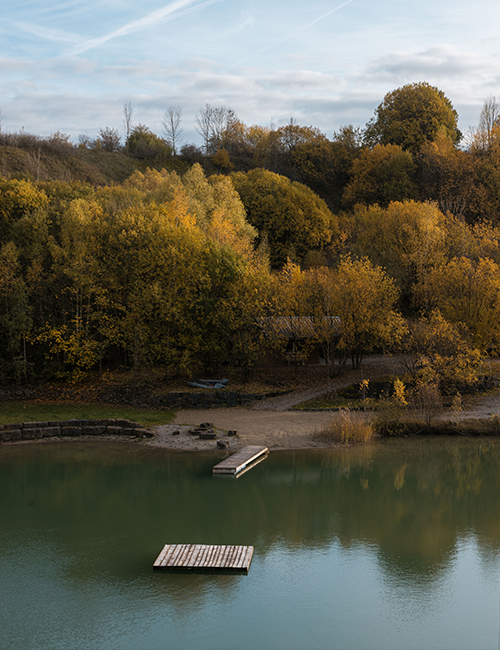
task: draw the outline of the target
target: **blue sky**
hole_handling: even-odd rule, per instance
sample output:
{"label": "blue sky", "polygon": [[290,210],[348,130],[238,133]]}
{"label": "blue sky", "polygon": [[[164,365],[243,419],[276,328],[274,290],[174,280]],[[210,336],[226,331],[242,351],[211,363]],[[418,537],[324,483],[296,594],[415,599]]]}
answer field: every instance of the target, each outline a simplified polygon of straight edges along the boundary
{"label": "blue sky", "polygon": [[76,139],[81,132],[95,137],[100,127],[116,127],[123,133],[123,103],[130,102],[133,108],[133,124],[144,123],[161,136],[163,115],[168,106],[180,106],[183,111],[183,141],[200,142],[194,129],[195,115],[206,103],[232,108],[244,123],[281,126],[293,118],[298,124],[318,127],[329,137],[342,125],[364,126],[387,92],[411,82],[426,81],[443,90],[459,113],[462,132],[476,125],[485,97],[495,95],[500,99],[500,2],[496,0],[417,0],[342,0],[335,2],[324,0],[176,0],[166,3],[161,0],[3,0],[0,24],[0,103],[3,130],[13,132],[21,129],[45,136],[58,130]]}

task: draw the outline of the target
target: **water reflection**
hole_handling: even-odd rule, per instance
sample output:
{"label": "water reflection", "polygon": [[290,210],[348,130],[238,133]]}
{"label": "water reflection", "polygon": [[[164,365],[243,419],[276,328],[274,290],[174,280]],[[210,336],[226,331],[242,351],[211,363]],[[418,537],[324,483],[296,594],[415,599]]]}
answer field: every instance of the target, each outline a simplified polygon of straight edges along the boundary
{"label": "water reflection", "polygon": [[[210,470],[218,459],[212,455],[181,455],[129,445],[98,443],[55,443],[0,447],[0,518],[3,544],[0,548],[0,593],[13,594],[7,603],[0,599],[4,614],[17,612],[22,601],[42,614],[56,606],[61,625],[70,608],[79,610],[74,623],[91,647],[106,647],[105,637],[90,636],[84,620],[93,620],[100,635],[114,628],[112,647],[120,647],[117,637],[137,638],[144,624],[136,615],[152,616],[159,627],[175,622],[179,642],[194,615],[197,628],[217,628],[209,612],[221,623],[236,602],[259,611],[265,598],[258,591],[260,586],[291,607],[297,607],[296,598],[328,616],[330,601],[346,618],[335,629],[349,648],[350,633],[360,647],[365,647],[353,631],[346,628],[347,606],[355,602],[370,611],[375,629],[383,602],[396,620],[395,639],[406,625],[437,619],[441,608],[463,611],[468,598],[481,603],[485,589],[497,593],[500,546],[500,447],[496,441],[442,440],[399,440],[352,449],[274,453],[238,481],[215,480]],[[250,576],[165,575],[152,573],[152,563],[164,543],[253,544],[256,548]],[[135,614],[116,631],[116,609]],[[326,630],[333,624],[317,620]],[[324,638],[318,646],[329,647]]]}

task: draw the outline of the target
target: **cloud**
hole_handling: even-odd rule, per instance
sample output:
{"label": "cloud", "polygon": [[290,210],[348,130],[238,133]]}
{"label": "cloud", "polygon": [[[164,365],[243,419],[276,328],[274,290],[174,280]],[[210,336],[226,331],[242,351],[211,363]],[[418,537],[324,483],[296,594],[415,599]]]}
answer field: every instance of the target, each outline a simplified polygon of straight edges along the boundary
{"label": "cloud", "polygon": [[66,42],[73,43],[76,41],[81,41],[82,37],[77,34],[66,32],[62,30],[52,28],[48,28],[41,25],[38,25],[25,22],[17,22],[13,25],[21,30],[46,40],[58,42]]}
{"label": "cloud", "polygon": [[476,55],[467,55],[450,45],[432,47],[420,52],[413,53],[405,52],[396,52],[376,60],[367,69],[369,76],[390,77],[395,75],[399,77],[406,76],[421,76],[438,75],[444,77],[457,77],[461,78],[466,74],[470,74],[481,70],[481,63]]}
{"label": "cloud", "polygon": [[198,0],[176,0],[176,1],[157,10],[152,12],[141,18],[130,22],[117,29],[97,38],[91,39],[84,42],[71,49],[67,54],[77,55],[99,46],[113,39],[127,35],[133,32],[140,31],[150,26],[192,13],[223,0],[207,0],[193,7],[188,7]]}

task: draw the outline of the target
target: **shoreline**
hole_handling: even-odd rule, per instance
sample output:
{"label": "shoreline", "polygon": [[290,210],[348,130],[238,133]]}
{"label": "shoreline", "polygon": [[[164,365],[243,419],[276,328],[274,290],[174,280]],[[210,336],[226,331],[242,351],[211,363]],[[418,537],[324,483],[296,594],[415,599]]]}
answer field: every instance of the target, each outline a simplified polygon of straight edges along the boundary
{"label": "shoreline", "polygon": [[[92,441],[129,442],[145,448],[153,448],[182,452],[212,452],[230,454],[245,445],[260,445],[268,447],[269,451],[282,450],[299,450],[329,448],[342,446],[314,439],[314,434],[333,418],[340,417],[339,411],[265,410],[256,410],[242,406],[222,409],[198,409],[180,410],[175,413],[175,420],[169,424],[153,426],[156,435],[152,438],[137,438],[133,439],[123,436],[104,435],[94,436],[70,436],[6,442],[0,445],[11,445],[28,444],[33,442]],[[462,411],[453,413],[448,410],[435,415],[432,422],[439,424],[463,422],[470,420],[477,420],[497,422],[500,431],[500,393],[482,396]],[[202,423],[211,423],[217,436],[216,440],[202,440],[188,432]],[[217,448],[217,440],[224,440],[229,445],[224,449]],[[237,435],[233,436],[226,435],[229,430],[237,431]],[[366,417],[373,416],[373,411],[366,411]]]}

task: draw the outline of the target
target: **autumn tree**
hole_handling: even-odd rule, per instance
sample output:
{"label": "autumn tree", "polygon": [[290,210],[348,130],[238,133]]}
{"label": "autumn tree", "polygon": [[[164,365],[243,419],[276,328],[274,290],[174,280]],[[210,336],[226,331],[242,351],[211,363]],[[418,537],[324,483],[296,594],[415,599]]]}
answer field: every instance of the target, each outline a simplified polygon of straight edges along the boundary
{"label": "autumn tree", "polygon": [[419,192],[422,199],[436,201],[444,214],[448,213],[472,223],[484,219],[496,220],[498,216],[498,184],[500,177],[494,163],[493,146],[489,153],[473,153],[456,149],[446,135],[438,134],[435,141],[424,143],[417,158],[418,166]]}
{"label": "autumn tree", "polygon": [[258,231],[258,242],[266,236],[269,243],[272,268],[280,268],[287,260],[295,255],[301,259],[309,249],[328,245],[337,233],[337,219],[328,209],[325,203],[309,188],[297,182],[292,182],[287,178],[262,169],[255,169],[245,174],[241,172],[230,175],[232,181],[246,209],[248,220]]}
{"label": "autumn tree", "polygon": [[17,381],[28,378],[28,371],[27,341],[32,325],[31,312],[25,283],[20,272],[20,267],[18,259],[18,250],[12,242],[3,243],[0,250],[0,368],[2,359],[6,364],[3,369]]}
{"label": "autumn tree", "polygon": [[411,384],[418,390],[419,386],[426,385],[436,386],[443,392],[454,395],[458,391],[467,390],[476,383],[480,369],[480,351],[476,348],[466,327],[460,322],[452,323],[445,319],[439,310],[434,310],[426,317],[409,319],[407,332],[401,341],[401,350],[403,363]]}
{"label": "autumn tree", "polygon": [[336,282],[336,273],[334,269],[323,266],[309,269],[303,272],[300,279],[304,305],[303,310],[312,320],[314,331],[314,337],[320,346],[326,363],[326,370],[329,390],[330,390],[336,351],[339,346],[342,329],[342,325],[339,315],[339,303],[338,286]]}
{"label": "autumn tree", "polygon": [[350,354],[354,368],[359,368],[365,354],[378,348],[395,346],[405,331],[404,321],[395,308],[398,296],[398,291],[394,282],[382,268],[375,266],[366,258],[358,260],[348,257],[343,257],[334,277],[336,299],[334,309],[341,325],[338,347],[342,354],[342,364]]}
{"label": "autumn tree", "polygon": [[365,139],[369,146],[393,144],[398,145],[414,154],[418,153],[425,141],[434,141],[439,131],[448,136],[454,145],[458,144],[462,136],[457,126],[458,114],[454,109],[451,102],[442,91],[426,82],[420,82],[406,85],[387,94],[382,102],[375,111],[375,115],[366,126]]}
{"label": "autumn tree", "polygon": [[365,149],[353,163],[351,171],[351,179],[343,194],[343,202],[345,207],[353,207],[356,203],[373,204],[377,203],[383,207],[387,207],[391,201],[401,201],[416,198],[416,186],[413,180],[415,169],[412,154],[408,151],[403,151],[400,146],[392,144],[382,145],[378,144],[372,149]]}
{"label": "autumn tree", "polygon": [[487,258],[480,258],[478,261],[463,257],[452,259],[446,264],[436,268],[429,275],[428,281],[432,298],[435,306],[440,310],[446,320],[452,323],[463,323],[468,328],[475,346],[483,352],[490,351],[496,351],[500,349],[500,265]]}
{"label": "autumn tree", "polygon": [[447,260],[447,249],[446,238],[447,234],[445,217],[434,204],[407,201],[391,203],[386,210],[378,206],[356,206],[352,214],[343,215],[340,226],[348,238],[347,248],[361,256],[367,256],[376,266],[382,266],[395,281],[401,293],[401,304],[405,311],[425,309],[428,304],[430,290],[428,280],[430,271]]}

